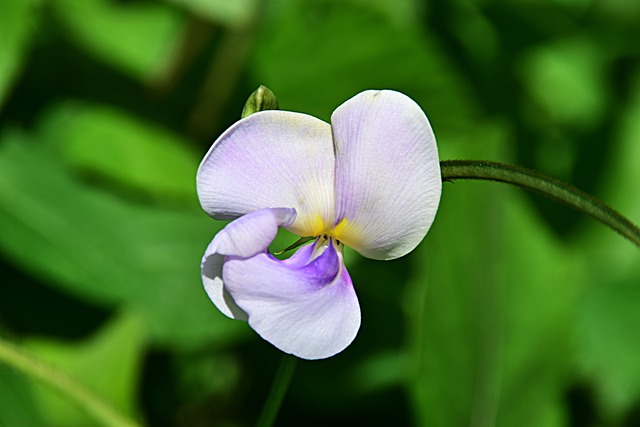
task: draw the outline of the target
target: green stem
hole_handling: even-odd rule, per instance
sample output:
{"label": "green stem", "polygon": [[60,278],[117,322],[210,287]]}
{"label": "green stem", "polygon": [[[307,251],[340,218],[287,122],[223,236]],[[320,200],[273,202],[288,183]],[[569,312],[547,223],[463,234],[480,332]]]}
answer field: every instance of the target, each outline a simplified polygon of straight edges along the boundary
{"label": "green stem", "polygon": [[297,362],[297,357],[284,354],[282,359],[273,384],[270,390],[269,395],[258,420],[257,427],[271,427],[277,416],[285,396],[287,390],[294,373]]}
{"label": "green stem", "polygon": [[29,355],[13,344],[0,338],[0,361],[33,378],[38,380],[55,389],[76,403],[101,424],[108,427],[138,427],[135,422],[124,417],[79,384],[63,373]]}
{"label": "green stem", "polygon": [[451,181],[459,179],[487,180],[508,183],[537,192],[547,197],[561,202],[593,217],[614,230],[635,244],[640,247],[640,229],[626,218],[596,198],[568,184],[530,169],[489,161],[461,160],[440,161],[442,181]]}

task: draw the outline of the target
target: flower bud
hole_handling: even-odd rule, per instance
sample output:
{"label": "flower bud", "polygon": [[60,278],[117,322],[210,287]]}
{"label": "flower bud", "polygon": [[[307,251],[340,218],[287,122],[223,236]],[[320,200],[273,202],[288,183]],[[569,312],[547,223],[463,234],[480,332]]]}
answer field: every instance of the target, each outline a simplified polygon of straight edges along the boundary
{"label": "flower bud", "polygon": [[249,97],[244,106],[241,117],[245,118],[254,113],[266,110],[278,110],[278,101],[276,96],[271,90],[261,84]]}

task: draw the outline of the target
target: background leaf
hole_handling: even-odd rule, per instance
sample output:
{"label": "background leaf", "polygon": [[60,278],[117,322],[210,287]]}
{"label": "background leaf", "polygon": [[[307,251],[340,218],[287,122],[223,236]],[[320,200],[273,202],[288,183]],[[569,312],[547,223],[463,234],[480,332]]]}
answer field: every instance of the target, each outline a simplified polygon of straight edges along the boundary
{"label": "background leaf", "polygon": [[166,1],[183,7],[195,15],[230,26],[241,26],[245,24],[252,18],[258,7],[258,0],[236,0],[232,1],[218,0],[166,0]]}
{"label": "background leaf", "polygon": [[173,50],[177,48],[177,42],[182,26],[182,18],[175,12],[159,3],[149,2],[122,4],[108,0],[52,0],[56,15],[64,25],[70,37],[89,53],[138,79],[145,80],[162,69],[165,61],[171,58]]}
{"label": "background leaf", "polygon": [[[282,108],[329,119],[334,108],[361,90],[388,88],[404,92],[425,109],[437,137],[440,159],[484,159],[514,163],[556,176],[594,194],[639,224],[640,95],[640,8],[635,0],[604,1],[292,0],[165,0],[28,0],[0,2],[0,331],[14,342],[35,343],[33,349],[60,362],[84,383],[106,390],[114,403],[153,427],[254,425],[282,355],[247,326],[220,315],[203,292],[198,267],[203,250],[224,223],[211,220],[200,209],[193,182],[199,162],[217,136],[238,119],[247,96],[261,83],[275,91]],[[362,327],[350,348],[328,360],[299,363],[277,425],[360,425],[634,427],[640,424],[640,374],[637,364],[640,254],[631,244],[589,218],[536,195],[492,183],[446,182],[436,221],[419,249],[393,262],[375,262],[348,250],[344,254],[362,309]],[[47,420],[60,420],[68,411],[40,394],[29,380],[0,366],[0,425],[48,425]],[[128,386],[107,383],[109,356],[123,363],[127,335],[139,361],[128,365]],[[84,369],[82,356],[92,354],[107,370]],[[280,251],[296,238],[282,232],[271,248]],[[136,327],[119,327],[123,313],[136,318]]]}
{"label": "background leaf", "polygon": [[[132,418],[138,418],[138,411],[136,403],[136,390],[139,380],[138,376],[144,345],[144,334],[143,323],[140,318],[132,314],[122,314],[94,336],[82,342],[74,343],[64,343],[42,339],[32,339],[25,345],[37,358],[63,371],[82,384],[96,395],[102,398],[115,409]],[[95,424],[95,420],[90,418],[76,406],[51,389],[41,385],[33,385],[34,395],[40,412],[48,425],[82,426]]]}
{"label": "background leaf", "polygon": [[[578,259],[553,240],[538,218],[531,214],[518,191],[493,184],[457,182],[444,186],[442,199],[435,225],[415,262],[421,263],[408,291],[407,308],[413,369],[409,376],[409,388],[421,425],[563,426],[562,395],[570,362],[573,309],[583,274]],[[473,139],[490,141],[498,154],[502,145],[495,132],[474,133]]]}
{"label": "background leaf", "polygon": [[[400,27],[382,13],[348,2],[314,0],[309,2],[291,1],[278,3],[279,7],[273,7],[262,32],[258,35],[253,62],[254,78],[274,90],[281,102],[281,108],[300,111],[328,120],[330,114],[340,103],[362,90],[373,88],[389,88],[406,92],[416,99],[429,99],[429,104],[424,106],[431,119],[437,121],[441,127],[462,127],[474,114],[474,105],[464,84],[443,53],[437,40],[421,37],[417,28],[412,26]],[[440,115],[441,111],[457,111],[456,115]],[[428,107],[437,103],[439,107],[433,110]]]}
{"label": "background leaf", "polygon": [[53,149],[58,156],[76,170],[94,177],[104,179],[158,198],[178,198],[192,202],[195,196],[194,181],[194,165],[198,164],[200,159],[189,146],[188,141],[135,119],[114,109],[105,106],[68,103],[53,108],[42,120],[42,125],[40,130],[41,140]]}
{"label": "background leaf", "polygon": [[0,25],[0,108],[2,107],[7,95],[19,73],[27,54],[28,50],[39,15],[39,7],[42,0],[26,0],[22,1],[4,1],[0,3],[0,15],[2,19],[2,25]]}
{"label": "background leaf", "polygon": [[[579,351],[577,359],[583,376],[596,384],[596,394],[604,418],[613,424],[623,422],[629,411],[640,398],[640,373],[636,355],[640,352],[637,336],[640,325],[640,312],[637,308],[640,300],[640,253],[629,249],[630,243],[602,230],[594,230],[580,243],[592,260],[599,260],[590,277],[589,288],[580,302],[578,324]],[[611,174],[607,181],[607,193],[612,203],[623,211],[631,214],[630,218],[637,224],[640,219],[640,198],[628,196],[640,180],[640,172],[637,167],[637,160],[640,156],[640,74],[637,74],[634,82],[631,107],[627,110],[617,136],[620,141],[619,148],[611,162]]]}
{"label": "background leaf", "polygon": [[0,365],[0,425],[5,426],[33,426],[35,427],[45,425],[43,420],[38,411],[38,407],[28,380],[7,366]]}
{"label": "background leaf", "polygon": [[208,241],[216,231],[215,226],[205,215],[198,212],[146,206],[120,201],[112,195],[94,191],[76,182],[59,166],[48,161],[49,152],[10,135],[5,140],[0,153],[0,226],[4,231],[0,238],[0,246],[16,260],[38,274],[53,278],[53,283],[83,297],[109,304],[127,303],[144,313],[153,338],[163,343],[190,347],[211,340],[227,339],[236,335],[238,324],[225,325],[222,318],[215,315],[199,284],[199,260]]}

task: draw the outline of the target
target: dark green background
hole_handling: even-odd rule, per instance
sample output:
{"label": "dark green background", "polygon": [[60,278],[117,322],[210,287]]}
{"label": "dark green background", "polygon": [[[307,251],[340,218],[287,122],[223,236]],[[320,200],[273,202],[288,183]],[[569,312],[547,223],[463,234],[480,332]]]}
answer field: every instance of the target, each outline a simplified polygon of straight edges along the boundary
{"label": "dark green background", "polygon": [[[484,159],[514,163],[553,175],[596,195],[638,223],[640,219],[640,4],[635,0],[341,0],[134,0],[0,0],[0,334],[65,370],[123,412],[151,426],[241,426],[254,424],[278,366],[281,354],[247,327],[222,316],[205,296],[199,277],[199,261],[206,245],[223,224],[209,219],[198,207],[194,181],[197,165],[213,140],[239,117],[245,98],[261,83],[278,94],[281,108],[308,113],[327,120],[334,108],[361,90],[386,87],[404,92],[423,106],[437,135],[441,159]],[[640,426],[640,253],[633,245],[591,219],[520,190],[492,183],[445,183],[436,221],[423,243],[411,255],[392,262],[375,262],[348,251],[346,260],[361,303],[363,322],[358,337],[346,351],[326,361],[300,361],[277,425],[304,426],[374,425],[548,427]],[[0,366],[0,426],[86,426],[94,423],[71,404],[4,366]]]}

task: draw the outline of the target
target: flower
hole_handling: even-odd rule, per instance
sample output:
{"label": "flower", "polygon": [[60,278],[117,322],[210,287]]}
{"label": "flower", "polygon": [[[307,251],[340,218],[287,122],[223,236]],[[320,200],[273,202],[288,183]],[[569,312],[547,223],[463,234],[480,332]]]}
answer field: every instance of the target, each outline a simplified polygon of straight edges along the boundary
{"label": "flower", "polygon": [[[215,219],[235,219],[216,235],[206,250],[201,264],[204,287],[209,297],[221,312],[231,318],[246,320],[259,335],[283,351],[305,359],[319,359],[329,357],[343,350],[353,341],[360,327],[360,308],[352,282],[343,262],[343,245],[348,245],[366,257],[379,260],[395,259],[409,253],[422,241],[434,219],[441,194],[441,178],[436,143],[427,117],[415,102],[402,93],[384,90],[362,92],[339,106],[331,116],[331,125],[309,115],[284,111],[264,111],[253,114],[235,123],[216,140],[203,160],[197,174],[197,192],[203,209]],[[279,261],[267,250],[280,226],[300,236],[312,236],[313,243],[299,248],[289,259]]]}

